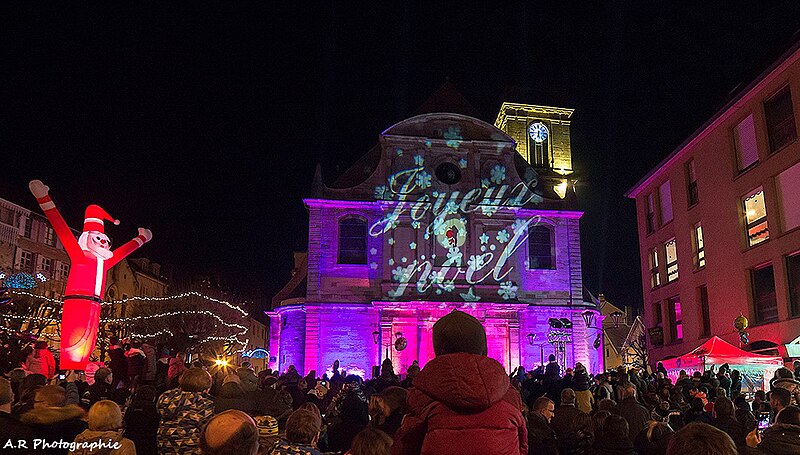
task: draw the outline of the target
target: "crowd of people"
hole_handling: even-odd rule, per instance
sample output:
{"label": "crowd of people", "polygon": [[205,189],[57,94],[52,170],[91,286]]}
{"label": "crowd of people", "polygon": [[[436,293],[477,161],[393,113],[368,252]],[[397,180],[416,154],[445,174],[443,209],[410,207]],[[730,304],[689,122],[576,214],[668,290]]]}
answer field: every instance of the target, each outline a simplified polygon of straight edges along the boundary
{"label": "crowd of people", "polygon": [[727,367],[691,375],[681,372],[674,384],[660,364],[653,373],[637,368],[621,368],[593,376],[580,362],[565,372],[552,355],[548,363],[530,372],[521,367],[509,375],[499,362],[487,356],[486,333],[477,318],[455,310],[433,325],[434,357],[421,370],[415,361],[402,377],[394,373],[391,361],[384,361],[379,376],[368,381],[340,370],[337,360],[330,376],[311,371],[304,376],[291,365],[285,372],[255,371],[247,361],[237,367],[200,361],[187,364],[187,356],[141,342],[112,339],[106,364],[91,372],[71,371],[60,373],[46,342],[34,342],[0,380],[0,446],[18,453],[139,454],[270,454],[277,455],[310,454],[395,455],[406,454],[600,454],[800,454],[800,364],[778,370],[768,392],[758,390],[751,400],[742,393],[741,374]]}

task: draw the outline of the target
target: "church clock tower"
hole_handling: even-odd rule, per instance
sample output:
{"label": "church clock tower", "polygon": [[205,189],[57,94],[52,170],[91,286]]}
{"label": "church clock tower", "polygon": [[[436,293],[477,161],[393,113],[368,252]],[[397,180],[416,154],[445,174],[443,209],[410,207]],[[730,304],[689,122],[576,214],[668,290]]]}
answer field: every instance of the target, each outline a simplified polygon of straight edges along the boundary
{"label": "church clock tower", "polygon": [[513,138],[516,142],[518,151],[532,167],[538,170],[547,170],[564,175],[572,174],[570,131],[570,119],[573,109],[504,102],[501,107],[494,124],[498,128]]}

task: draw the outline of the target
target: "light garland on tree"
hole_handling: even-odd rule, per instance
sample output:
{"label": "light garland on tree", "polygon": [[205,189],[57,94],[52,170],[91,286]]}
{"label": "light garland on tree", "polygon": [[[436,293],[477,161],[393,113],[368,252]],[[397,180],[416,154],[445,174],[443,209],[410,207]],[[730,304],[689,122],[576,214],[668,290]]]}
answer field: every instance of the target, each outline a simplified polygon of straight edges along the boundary
{"label": "light garland on tree", "polygon": [[239,312],[246,318],[249,314],[243,309],[227,301],[214,298],[195,291],[191,291],[185,293],[172,296],[162,297],[138,296],[131,297],[124,299],[105,302],[101,305],[108,305],[123,304],[132,301],[143,301],[147,302],[166,301],[193,296],[205,299],[209,301],[227,306],[229,308]]}

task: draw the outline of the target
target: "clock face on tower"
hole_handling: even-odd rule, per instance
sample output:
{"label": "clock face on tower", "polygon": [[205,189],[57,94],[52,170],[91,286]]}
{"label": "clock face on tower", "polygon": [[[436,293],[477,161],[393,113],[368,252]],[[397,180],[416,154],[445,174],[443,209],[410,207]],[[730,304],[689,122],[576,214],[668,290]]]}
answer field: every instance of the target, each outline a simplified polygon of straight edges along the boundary
{"label": "clock face on tower", "polygon": [[545,141],[548,137],[548,129],[543,123],[539,122],[534,122],[529,125],[528,129],[528,133],[530,137],[533,141],[537,143],[541,143]]}

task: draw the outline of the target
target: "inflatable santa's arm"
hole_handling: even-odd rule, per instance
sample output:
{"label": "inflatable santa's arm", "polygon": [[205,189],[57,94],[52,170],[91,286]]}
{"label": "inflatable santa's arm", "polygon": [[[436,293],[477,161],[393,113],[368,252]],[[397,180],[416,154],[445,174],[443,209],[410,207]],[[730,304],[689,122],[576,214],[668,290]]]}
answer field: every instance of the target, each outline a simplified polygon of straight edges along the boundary
{"label": "inflatable santa's arm", "polygon": [[106,263],[106,268],[111,268],[145,243],[152,239],[152,232],[148,229],[140,228],[138,229],[139,235],[128,242],[122,245],[113,251],[113,256]]}
{"label": "inflatable santa's arm", "polygon": [[84,255],[75,237],[58,210],[49,195],[49,187],[45,185],[39,180],[34,180],[29,183],[29,189],[36,198],[41,208],[53,227],[59,239],[64,246],[68,254],[71,258],[80,257]]}

